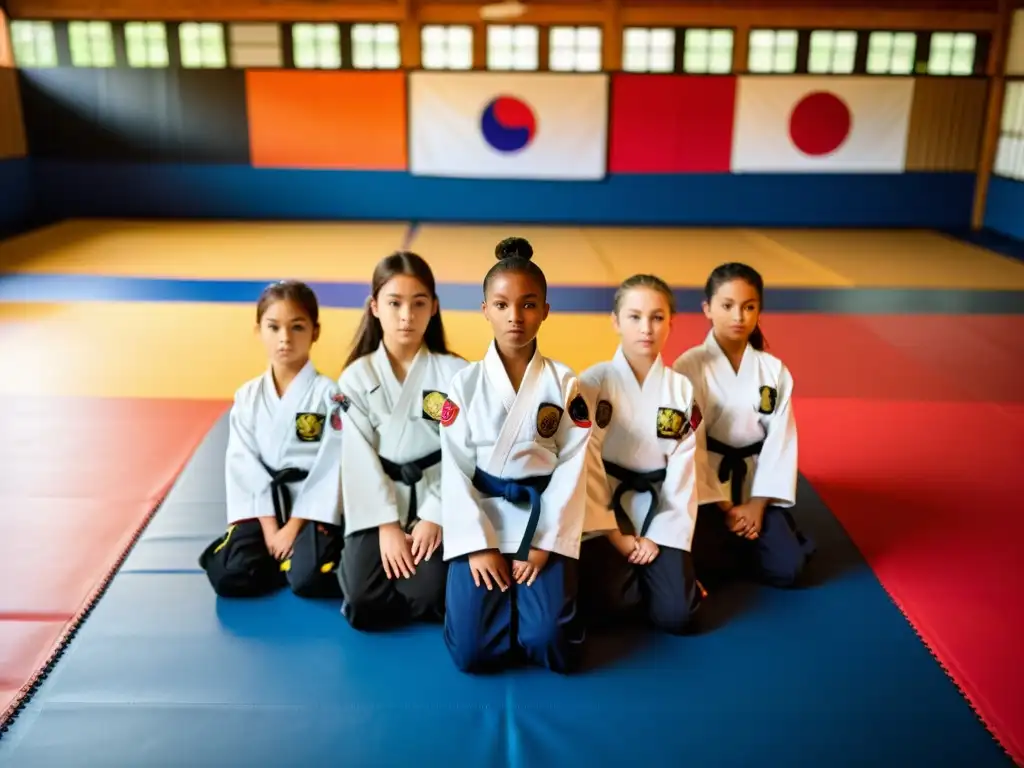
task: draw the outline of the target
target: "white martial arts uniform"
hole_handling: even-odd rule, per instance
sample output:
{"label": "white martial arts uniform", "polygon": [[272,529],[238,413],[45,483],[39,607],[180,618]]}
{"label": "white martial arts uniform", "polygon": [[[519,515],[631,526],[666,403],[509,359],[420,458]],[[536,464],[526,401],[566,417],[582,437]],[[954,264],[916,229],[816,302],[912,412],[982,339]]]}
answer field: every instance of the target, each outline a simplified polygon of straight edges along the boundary
{"label": "white martial arts uniform", "polygon": [[583,373],[580,379],[593,415],[594,425],[588,448],[588,504],[585,528],[588,537],[618,528],[611,502],[621,481],[605,469],[605,461],[636,473],[666,472],[664,480],[652,484],[657,494],[657,506],[648,520],[652,496],[648,493],[625,491],[619,501],[636,535],[641,535],[646,520],[649,527],[643,535],[659,545],[688,551],[693,537],[699,499],[698,486],[698,467],[706,466],[701,409],[694,399],[694,388],[686,377],[665,366],[660,357],[656,358],[641,387],[620,346],[612,360],[597,364]]}
{"label": "white martial arts uniform", "polygon": [[702,403],[708,447],[707,454],[711,480],[717,487],[699,500],[703,504],[731,500],[732,494],[730,481],[717,482],[723,457],[712,448],[715,440],[736,450],[764,441],[760,453],[742,459],[746,467],[740,504],[754,497],[769,499],[769,504],[784,509],[795,504],[797,479],[797,432],[792,406],[793,379],[785,365],[775,356],[747,345],[738,372],[734,371],[727,357],[710,331],[703,345],[689,349],[679,357],[673,367],[688,378],[694,385],[698,402]]}
{"label": "white martial arts uniform", "polygon": [[454,377],[441,419],[442,473],[441,503],[446,560],[494,547],[507,555],[518,551],[523,540],[531,512],[498,496],[485,495],[474,487],[473,478],[477,470],[507,481],[550,475],[550,483],[541,496],[541,511],[531,547],[578,559],[586,506],[586,445],[591,429],[576,375],[565,365],[548,359],[536,350],[517,393],[512,387],[493,341],[482,361],[470,364]]}
{"label": "white martial arts uniform", "polygon": [[337,382],[318,373],[310,360],[294,378],[282,397],[278,397],[271,370],[246,383],[236,392],[229,418],[229,433],[226,457],[226,491],[228,524],[233,524],[249,518],[275,516],[273,474],[288,467],[309,472],[305,480],[286,484],[292,499],[291,517],[338,525],[342,514],[340,479],[341,471],[340,429],[332,425],[339,406]]}
{"label": "white martial arts uniform", "polygon": [[398,382],[390,363],[383,342],[376,351],[358,359],[343,371],[338,385],[351,404],[342,414],[345,431],[342,450],[344,470],[342,484],[346,511],[345,536],[384,524],[397,522],[404,527],[408,525],[411,490],[415,487],[417,508],[414,517],[441,525],[440,461],[422,471],[422,478],[412,485],[393,480],[385,470],[380,457],[399,466],[418,461],[440,450],[439,423],[441,408],[447,396],[452,377],[468,363],[453,355],[431,353],[424,345],[411,363],[404,382]]}

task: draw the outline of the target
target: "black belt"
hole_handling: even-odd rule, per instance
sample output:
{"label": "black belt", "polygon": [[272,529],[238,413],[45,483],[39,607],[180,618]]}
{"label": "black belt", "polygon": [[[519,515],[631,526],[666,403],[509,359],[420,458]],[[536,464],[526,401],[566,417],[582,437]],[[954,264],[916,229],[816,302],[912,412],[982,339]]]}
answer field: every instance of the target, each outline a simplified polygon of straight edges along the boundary
{"label": "black belt", "polygon": [[415,461],[400,464],[391,461],[381,456],[378,457],[385,473],[393,482],[402,482],[410,488],[410,499],[405,531],[410,531],[418,519],[417,514],[418,508],[416,486],[423,477],[423,471],[441,462],[442,451],[438,450]]}
{"label": "black belt", "polygon": [[271,483],[270,487],[275,516],[279,526],[283,527],[287,523],[291,516],[293,501],[288,484],[303,481],[308,477],[308,471],[292,467],[285,468],[280,470],[274,470],[264,465],[271,477]]}
{"label": "black belt", "polygon": [[743,491],[747,470],[745,459],[760,454],[764,444],[763,440],[753,444],[738,448],[727,445],[706,435],[706,449],[722,456],[718,474],[719,481],[724,483],[731,478],[731,500],[734,505],[739,505],[743,503]]}
{"label": "black belt", "polygon": [[666,478],[666,468],[647,472],[640,472],[624,468],[605,459],[604,468],[608,475],[620,481],[612,497],[612,505],[621,529],[628,522],[626,533],[633,529],[632,523],[622,505],[622,497],[626,492],[645,493],[650,494],[650,503],[639,534],[640,538],[645,536],[659,505],[659,495],[655,484],[663,482]]}

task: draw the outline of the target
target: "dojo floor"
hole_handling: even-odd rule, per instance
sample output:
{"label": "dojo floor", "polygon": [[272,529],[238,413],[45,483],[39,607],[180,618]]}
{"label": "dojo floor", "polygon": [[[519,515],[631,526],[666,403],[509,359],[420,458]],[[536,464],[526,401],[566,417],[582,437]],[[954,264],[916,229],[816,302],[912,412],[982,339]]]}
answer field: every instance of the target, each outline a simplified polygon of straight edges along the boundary
{"label": "dojo floor", "polygon": [[[331,759],[347,766],[438,765],[505,766],[656,761],[703,766],[1003,765],[1024,761],[1024,672],[1013,641],[1021,626],[1024,519],[1013,510],[1024,452],[1024,263],[932,232],[629,229],[480,226],[69,221],[0,244],[0,524],[0,722],[0,763],[21,766],[287,765]],[[612,354],[615,342],[608,316],[614,285],[637,270],[659,273],[677,289],[679,309],[667,358],[704,338],[699,290],[709,270],[724,260],[746,261],[764,273],[768,287],[764,327],[771,346],[794,370],[801,445],[800,520],[820,541],[809,587],[795,592],[739,586],[717,594],[697,635],[673,639],[629,632],[592,639],[588,670],[572,680],[529,670],[469,679],[453,671],[437,631],[426,627],[370,637],[348,629],[333,603],[313,603],[282,594],[260,601],[217,601],[196,564],[197,553],[222,527],[223,416],[235,387],[264,367],[252,329],[254,301],[266,281],[287,276],[314,282],[325,310],[314,360],[323,371],[336,376],[355,328],[373,264],[403,244],[425,256],[435,268],[450,342],[467,357],[478,357],[490,337],[478,311],[481,280],[497,240],[509,234],[528,236],[549,279],[552,315],[540,334],[544,352],[580,369]]]}

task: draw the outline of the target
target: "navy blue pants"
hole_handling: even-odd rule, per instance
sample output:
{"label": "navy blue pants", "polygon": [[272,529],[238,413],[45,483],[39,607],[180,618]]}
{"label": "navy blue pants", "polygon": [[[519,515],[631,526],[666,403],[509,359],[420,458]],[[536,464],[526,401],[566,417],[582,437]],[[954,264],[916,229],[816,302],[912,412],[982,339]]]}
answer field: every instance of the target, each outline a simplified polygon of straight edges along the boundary
{"label": "navy blue pants", "polygon": [[634,566],[602,535],[582,543],[580,559],[580,599],[581,613],[587,625],[596,628],[622,623],[644,622],[659,630],[672,634],[683,634],[688,631],[701,601],[701,592],[697,580],[693,558],[690,553],[680,549],[659,546],[659,554],[651,564]]}
{"label": "navy blue pants", "polygon": [[[578,561],[552,553],[540,574],[531,586],[519,585],[513,581],[506,592],[475,585],[467,556],[453,559],[449,565],[447,584],[444,638],[454,663],[463,672],[486,672],[522,660],[561,673],[569,673],[578,666],[583,636],[582,627],[577,614]],[[511,579],[512,558],[506,555]]]}
{"label": "navy blue pants", "polygon": [[789,587],[795,585],[815,551],[815,544],[798,529],[788,509],[770,506],[765,509],[761,530],[758,539],[750,540],[736,535],[728,529],[724,512],[716,504],[700,506],[694,535],[692,549],[697,576],[705,585],[712,586],[733,579],[748,579],[779,587]]}

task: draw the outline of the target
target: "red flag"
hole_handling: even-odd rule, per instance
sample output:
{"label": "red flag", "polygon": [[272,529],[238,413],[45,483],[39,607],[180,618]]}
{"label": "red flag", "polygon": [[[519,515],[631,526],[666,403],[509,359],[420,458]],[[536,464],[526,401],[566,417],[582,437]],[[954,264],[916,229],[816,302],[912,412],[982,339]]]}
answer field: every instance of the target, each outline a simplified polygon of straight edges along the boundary
{"label": "red flag", "polygon": [[729,76],[692,76],[637,74],[615,74],[612,84],[609,171],[615,173],[729,173],[731,166],[732,137],[737,78]]}

